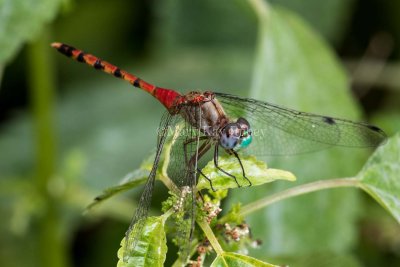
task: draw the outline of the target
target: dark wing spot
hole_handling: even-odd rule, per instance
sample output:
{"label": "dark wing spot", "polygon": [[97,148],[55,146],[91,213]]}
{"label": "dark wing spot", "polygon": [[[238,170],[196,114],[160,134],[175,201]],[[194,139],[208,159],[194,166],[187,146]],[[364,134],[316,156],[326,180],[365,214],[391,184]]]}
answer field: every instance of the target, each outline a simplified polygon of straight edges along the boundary
{"label": "dark wing spot", "polygon": [[121,72],[119,68],[115,69],[115,70],[113,74],[115,77],[119,78],[123,77],[122,76]]}
{"label": "dark wing spot", "polygon": [[330,124],[331,125],[335,124],[335,120],[333,118],[329,117],[325,117],[327,116],[323,117],[323,121],[326,123]]}
{"label": "dark wing spot", "polygon": [[96,61],[93,66],[95,69],[103,69],[104,67],[101,63],[101,61],[100,60],[96,60]]}
{"label": "dark wing spot", "polygon": [[84,53],[83,52],[79,53],[79,55],[77,57],[77,61],[80,62],[86,62],[84,58]]}
{"label": "dark wing spot", "polygon": [[383,132],[381,129],[376,126],[372,125],[367,125],[368,128],[374,131],[379,132]]}

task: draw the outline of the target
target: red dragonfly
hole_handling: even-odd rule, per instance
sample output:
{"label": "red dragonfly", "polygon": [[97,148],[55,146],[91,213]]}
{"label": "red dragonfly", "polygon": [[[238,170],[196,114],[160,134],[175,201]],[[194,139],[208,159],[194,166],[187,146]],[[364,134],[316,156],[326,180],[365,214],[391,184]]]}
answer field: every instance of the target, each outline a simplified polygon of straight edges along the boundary
{"label": "red dragonfly", "polygon": [[[97,69],[127,81],[132,85],[149,93],[159,101],[167,110],[161,121],[154,163],[130,226],[127,232],[127,237],[136,223],[135,232],[140,233],[149,210],[155,179],[156,172],[163,147],[166,141],[169,129],[179,126],[183,127],[185,133],[179,136],[171,151],[171,165],[168,169],[168,174],[179,188],[189,188],[189,197],[193,202],[198,175],[204,176],[209,182],[211,188],[213,189],[212,181],[202,173],[199,167],[199,160],[209,155],[213,160],[216,168],[236,181],[238,187],[242,186],[233,175],[219,166],[218,161],[220,153],[226,153],[236,158],[240,166],[243,176],[247,181],[247,185],[251,185],[241,161],[240,155],[246,154],[257,155],[281,155],[296,154],[319,150],[333,146],[358,147],[376,147],[386,139],[385,133],[378,127],[365,123],[301,112],[276,105],[252,99],[239,97],[227,94],[208,91],[203,92],[193,91],[183,95],[173,90],[159,87],[151,84],[97,57],[62,43],[53,43],[52,47],[56,48],[59,52],[79,62],[85,63]],[[185,233],[190,243],[194,225],[194,210],[193,206],[186,214],[191,221],[191,229],[187,229]]]}

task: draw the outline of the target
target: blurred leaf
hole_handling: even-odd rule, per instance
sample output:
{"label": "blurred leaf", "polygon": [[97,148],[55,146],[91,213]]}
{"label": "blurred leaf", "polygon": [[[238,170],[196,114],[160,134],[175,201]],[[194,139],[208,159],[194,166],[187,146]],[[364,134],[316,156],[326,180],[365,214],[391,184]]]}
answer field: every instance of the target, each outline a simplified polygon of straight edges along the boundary
{"label": "blurred leaf", "polygon": [[[349,96],[348,81],[343,69],[330,47],[310,29],[308,25],[296,15],[284,9],[271,6],[267,15],[261,19],[258,53],[256,58],[251,95],[274,103],[293,106],[299,110],[312,112],[313,111],[332,113],[334,106],[336,114],[344,114],[341,116],[353,117],[356,112],[353,101]],[[337,104],[341,104],[342,110],[337,110]]]}
{"label": "blurred leaf", "polygon": [[256,32],[254,16],[247,4],[240,0],[222,0],[218,1],[208,0],[193,0],[189,2],[182,0],[170,0],[163,1],[156,5],[157,12],[162,19],[160,27],[156,27],[157,33],[162,39],[162,45],[166,43],[173,47],[200,47],[221,46],[225,49],[229,47],[253,47]]}
{"label": "blurred leaf", "polygon": [[134,188],[141,184],[145,183],[150,173],[152,166],[152,159],[156,156],[152,154],[152,155],[146,158],[142,163],[139,169],[127,174],[122,180],[120,184],[116,186],[110,187],[104,190],[102,194],[96,197],[93,202],[88,205],[87,210],[89,210],[101,203],[105,200],[110,198],[115,195],[126,191]]}
{"label": "blurred leaf", "polygon": [[354,256],[345,254],[346,255],[337,254],[326,252],[315,252],[308,254],[300,255],[296,254],[285,257],[285,256],[277,258],[273,258],[274,262],[279,263],[279,266],[285,266],[308,267],[335,267],[339,266],[352,267],[360,267],[362,266]]}
{"label": "blurred leaf", "polygon": [[354,0],[325,0],[327,1],[311,0],[296,1],[288,0],[269,0],[270,2],[282,5],[300,15],[307,21],[322,35],[329,40],[337,43],[342,37],[345,32],[348,28],[354,4]]}
{"label": "blurred leaf", "polygon": [[[400,131],[400,110],[392,109],[394,110],[384,110],[373,114],[373,116],[371,120],[378,125],[383,129],[384,129],[388,136],[394,135],[396,133]],[[389,105],[396,106],[397,109],[396,103],[385,103],[385,105]],[[396,101],[396,96],[391,99]]]}
{"label": "blurred leaf", "polygon": [[217,257],[213,262],[211,266],[214,267],[227,267],[231,266],[244,267],[278,267],[275,265],[269,264],[248,256],[235,253],[231,253],[227,252],[221,255],[217,256]]}
{"label": "blurred leaf", "polygon": [[[245,170],[246,177],[251,181],[253,187],[254,186],[259,185],[277,180],[282,180],[295,181],[296,177],[292,173],[282,170],[268,168],[265,162],[258,160],[253,156],[241,156],[241,161]],[[210,161],[201,171],[212,181],[213,188],[217,190],[220,189],[237,188],[238,186],[233,178],[219,171],[215,166],[214,161]],[[239,184],[244,187],[248,186],[249,182],[243,176],[241,167],[237,159],[231,156],[221,156],[218,160],[219,167],[236,177]],[[210,188],[210,182],[201,175],[197,186],[199,189]]]}
{"label": "blurred leaf", "polygon": [[102,194],[96,197],[93,202],[88,205],[87,209],[89,210],[93,208],[99,204],[115,195],[126,191],[136,187],[146,182],[149,172],[148,170],[138,169],[127,175],[128,177],[127,181],[121,184],[116,186],[110,187],[104,190]]}
{"label": "blurred leaf", "polygon": [[378,148],[374,154],[370,158],[364,167],[358,175],[361,182],[361,188],[369,194],[385,208],[400,224],[400,181],[399,177],[400,169],[400,132],[394,136],[390,138],[386,144]]}
{"label": "blurred leaf", "polygon": [[58,11],[59,7],[63,0],[4,0],[0,2],[0,66],[8,61],[9,61],[25,42],[34,40],[42,30],[46,23],[50,22],[54,18]]}
{"label": "blurred leaf", "polygon": [[[117,266],[120,267],[128,267],[151,266],[162,266],[166,258],[167,249],[166,242],[166,235],[164,229],[164,225],[166,216],[162,216],[158,217],[148,217],[145,222],[144,226],[135,247],[126,247],[125,243],[126,239],[124,238],[121,243],[121,247],[118,251],[118,256],[119,260]],[[136,233],[134,228],[128,237],[128,239],[134,237],[132,236]]]}
{"label": "blurred leaf", "polygon": [[[348,92],[348,81],[344,72],[333,53],[319,37],[297,16],[283,9],[269,6],[268,11],[260,20],[260,33],[252,86],[251,97],[303,111],[320,113],[338,117],[357,118],[359,114]],[[268,251],[272,254],[306,253],[323,248],[341,253],[351,247],[355,239],[355,230],[354,226],[357,216],[358,203],[357,192],[344,189],[337,189],[315,193],[275,204],[249,217],[247,221],[253,230],[253,235],[263,240],[262,249],[253,252],[258,257],[264,257],[263,251]],[[280,191],[292,186],[322,179],[353,176],[363,161],[363,151],[354,149],[336,148],[315,153],[311,153],[295,156],[268,158],[267,161],[270,167],[288,170],[294,173],[297,178],[296,184],[275,182],[265,186],[235,190],[232,194],[233,198],[230,203],[240,202],[245,203],[251,202],[274,192]]]}

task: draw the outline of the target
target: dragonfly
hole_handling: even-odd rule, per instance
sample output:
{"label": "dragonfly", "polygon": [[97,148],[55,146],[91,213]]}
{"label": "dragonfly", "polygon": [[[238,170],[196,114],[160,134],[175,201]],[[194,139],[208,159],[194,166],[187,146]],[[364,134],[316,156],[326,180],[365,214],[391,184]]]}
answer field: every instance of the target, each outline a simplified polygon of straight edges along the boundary
{"label": "dragonfly", "polygon": [[[193,91],[183,94],[171,89],[159,87],[123,70],[118,67],[99,58],[63,43],[52,43],[51,45],[64,55],[128,82],[132,85],[147,92],[160,102],[167,109],[160,122],[155,159],[133,218],[127,232],[126,237],[134,230],[133,247],[137,241],[149,211],[157,170],[162,152],[170,129],[180,129],[182,134],[178,135],[171,150],[171,162],[167,172],[178,188],[194,203],[194,194],[197,181],[200,175],[209,181],[210,188],[214,190],[212,182],[200,169],[200,161],[204,158],[211,158],[217,170],[235,180],[238,187],[245,186],[251,186],[251,180],[247,176],[240,157],[246,155],[266,156],[291,155],[316,151],[334,146],[355,147],[376,147],[383,143],[387,137],[383,130],[371,124],[298,111],[277,105],[249,98],[245,98],[223,93],[208,91]],[[238,183],[237,177],[220,167],[218,160],[222,152],[236,159],[247,184]],[[183,233],[187,238],[189,244],[193,234],[195,211],[193,203],[186,214],[191,222],[189,227]]]}

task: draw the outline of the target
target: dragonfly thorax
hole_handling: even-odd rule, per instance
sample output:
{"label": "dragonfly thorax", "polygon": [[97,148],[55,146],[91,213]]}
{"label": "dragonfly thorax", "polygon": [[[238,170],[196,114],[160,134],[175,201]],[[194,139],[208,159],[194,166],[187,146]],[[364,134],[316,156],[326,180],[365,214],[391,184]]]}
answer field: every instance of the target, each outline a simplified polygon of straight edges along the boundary
{"label": "dragonfly thorax", "polygon": [[236,122],[227,124],[221,129],[220,134],[219,144],[224,148],[230,150],[232,149],[236,151],[247,147],[251,143],[252,139],[252,134],[249,122],[243,118],[239,118]]}
{"label": "dragonfly thorax", "polygon": [[208,91],[203,93],[197,92],[191,92],[181,97],[179,101],[180,106],[179,109],[180,114],[184,117],[187,122],[197,129],[199,129],[205,135],[215,139],[219,139],[219,135],[220,129],[224,127],[229,121],[228,117],[226,115],[224,110],[218,100],[216,99],[214,94]]}

